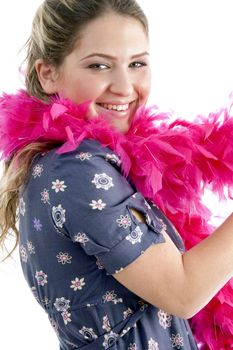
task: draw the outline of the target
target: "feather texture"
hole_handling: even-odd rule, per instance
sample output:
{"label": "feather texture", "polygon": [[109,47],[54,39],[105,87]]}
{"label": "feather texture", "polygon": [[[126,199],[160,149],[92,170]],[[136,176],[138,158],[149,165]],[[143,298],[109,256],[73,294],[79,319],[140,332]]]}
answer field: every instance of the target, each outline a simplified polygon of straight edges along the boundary
{"label": "feather texture", "polygon": [[[169,114],[159,112],[155,107],[138,109],[128,133],[123,135],[108,124],[103,116],[88,121],[86,117],[90,102],[77,105],[68,100],[53,99],[50,104],[46,104],[33,97],[29,96],[25,91],[20,91],[15,95],[4,94],[0,99],[0,149],[2,159],[10,159],[14,154],[25,146],[33,142],[54,141],[62,145],[57,149],[60,154],[73,150],[86,138],[97,140],[104,146],[108,146],[119,155],[122,163],[122,171],[125,177],[129,177],[146,198],[156,204],[172,222],[181,235],[188,250],[206,237],[215,229],[209,224],[211,217],[211,213],[202,202],[202,198],[205,188],[209,188],[223,200],[227,194],[232,199],[233,175],[233,121],[230,110],[226,108],[211,114],[206,118],[198,116],[194,122],[190,122],[178,119],[171,123]],[[190,322],[196,339],[202,350],[224,350],[232,348],[233,340],[233,281],[231,280]]]}

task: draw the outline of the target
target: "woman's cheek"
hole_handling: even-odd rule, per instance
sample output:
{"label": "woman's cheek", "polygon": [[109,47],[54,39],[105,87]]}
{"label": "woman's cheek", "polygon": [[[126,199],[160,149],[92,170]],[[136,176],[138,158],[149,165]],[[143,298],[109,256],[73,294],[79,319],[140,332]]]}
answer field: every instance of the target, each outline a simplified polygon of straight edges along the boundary
{"label": "woman's cheek", "polygon": [[145,104],[147,101],[150,94],[151,86],[151,74],[150,70],[143,74],[140,80],[140,93],[141,99],[142,104]]}
{"label": "woman's cheek", "polygon": [[94,101],[92,102],[91,103],[88,109],[87,115],[87,119],[90,120],[95,118],[99,115],[98,114],[95,108],[95,103]]}

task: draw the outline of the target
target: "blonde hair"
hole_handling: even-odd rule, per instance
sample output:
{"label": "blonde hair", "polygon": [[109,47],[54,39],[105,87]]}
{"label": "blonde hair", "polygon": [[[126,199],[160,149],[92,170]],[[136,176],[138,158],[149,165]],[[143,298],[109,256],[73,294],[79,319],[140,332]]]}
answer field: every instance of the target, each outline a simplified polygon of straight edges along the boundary
{"label": "blonde hair", "polygon": [[28,49],[27,62],[26,87],[29,93],[43,100],[47,101],[48,97],[43,90],[38,79],[34,64],[37,59],[42,59],[47,63],[57,67],[61,65],[66,55],[72,52],[75,44],[80,37],[83,28],[91,22],[109,12],[113,12],[123,16],[127,16],[132,17],[140,21],[146,33],[148,34],[148,24],[146,16],[135,0],[46,0],[39,8],[33,22],[31,35],[26,45]]}
{"label": "blonde hair", "polygon": [[[49,102],[50,98],[43,90],[38,78],[35,68],[35,61],[42,58],[45,62],[57,68],[63,63],[64,59],[73,49],[76,42],[81,36],[82,29],[92,21],[100,17],[109,12],[113,12],[123,16],[128,16],[140,21],[147,35],[148,35],[148,24],[146,16],[138,4],[135,0],[45,0],[38,9],[33,20],[31,34],[25,46],[27,50],[26,60],[27,66],[25,81],[26,88],[29,94],[36,97],[45,102]],[[35,156],[39,153],[53,148],[58,144],[48,143],[32,143],[12,156],[11,160],[5,161],[3,173],[0,188],[0,247],[6,247],[5,242],[7,237],[15,235],[15,243],[13,249],[9,252],[7,251],[8,258],[18,245],[19,237],[19,233],[17,227],[17,211],[19,203],[19,191],[26,181],[29,168]]]}

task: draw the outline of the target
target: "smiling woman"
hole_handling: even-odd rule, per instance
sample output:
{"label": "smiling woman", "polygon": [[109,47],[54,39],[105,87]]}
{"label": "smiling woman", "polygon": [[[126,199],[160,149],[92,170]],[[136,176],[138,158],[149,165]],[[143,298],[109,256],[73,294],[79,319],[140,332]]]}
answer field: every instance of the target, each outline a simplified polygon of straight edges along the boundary
{"label": "smiling woman", "polygon": [[[57,94],[63,98],[68,98],[77,103],[81,103],[87,100],[91,100],[92,104],[90,108],[89,118],[94,118],[101,114],[105,115],[108,121],[120,131],[127,132],[138,107],[145,105],[149,95],[150,89],[150,82],[149,49],[148,34],[140,21],[131,17],[123,16],[109,12],[94,20],[86,27],[82,31],[81,38],[77,39],[72,52],[65,57],[64,61],[57,69],[53,66],[48,64],[42,59],[38,59],[35,63],[36,70],[43,90],[48,94]],[[138,41],[134,41],[136,35]]]}
{"label": "smiling woman", "polygon": [[[213,188],[223,193],[223,185],[232,186],[233,124],[227,110],[224,110],[225,123],[218,123],[218,113],[203,122],[176,121],[170,125],[163,122],[167,115],[145,107],[150,92],[151,64],[147,19],[135,0],[45,0],[36,13],[27,49],[26,90],[13,95],[4,95],[0,100],[0,149],[4,163],[4,171],[0,191],[0,234],[2,247],[10,232],[18,238],[21,267],[30,291],[46,314],[63,350],[78,349],[148,350],[197,349],[197,341],[203,349],[230,349],[233,342],[232,325],[231,284],[214,296],[233,275],[232,215],[210,237],[203,240],[212,229],[208,224],[208,213],[201,200],[203,186],[213,184]],[[52,348],[37,328],[35,338],[42,341],[38,348]],[[192,322],[196,337],[195,341],[187,319],[203,309]],[[17,347],[10,338],[4,348],[11,349]],[[34,338],[33,345],[29,342],[29,348],[36,349]],[[26,298],[17,294],[17,302]]]}

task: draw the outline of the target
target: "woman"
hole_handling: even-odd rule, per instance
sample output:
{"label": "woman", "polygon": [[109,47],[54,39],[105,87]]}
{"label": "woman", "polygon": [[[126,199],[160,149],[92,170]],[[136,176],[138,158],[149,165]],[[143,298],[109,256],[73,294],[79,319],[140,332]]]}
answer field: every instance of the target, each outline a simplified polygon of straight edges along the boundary
{"label": "woman", "polygon": [[[185,253],[183,242],[172,224],[155,204],[174,216],[174,223],[181,222],[179,215],[182,211],[182,227],[187,223],[185,210],[202,213],[204,209],[200,206],[200,183],[197,193],[192,193],[193,203],[187,208],[183,206],[187,193],[176,177],[176,186],[170,190],[169,179],[171,168],[163,169],[166,182],[155,169],[155,164],[161,170],[168,153],[172,154],[175,176],[186,155],[165,145],[153,124],[154,116],[144,109],[150,90],[149,46],[147,19],[134,0],[46,0],[37,11],[28,45],[28,65],[26,79],[27,92],[21,92],[14,96],[5,95],[1,100],[1,137],[0,146],[6,166],[1,194],[1,237],[2,245],[9,229],[16,231],[24,275],[35,297],[46,312],[60,342],[60,349],[149,349],[198,349],[187,320],[205,306],[233,275],[233,242],[232,235],[233,215],[209,237]],[[170,133],[178,150],[189,148],[189,137],[185,136],[182,131]],[[18,207],[19,235],[16,227]],[[161,135],[168,130],[162,125]],[[197,135],[197,126],[192,135]]]}

